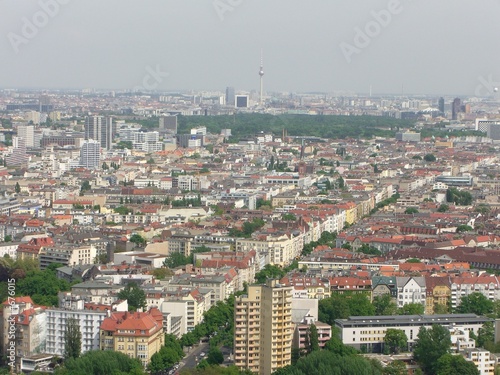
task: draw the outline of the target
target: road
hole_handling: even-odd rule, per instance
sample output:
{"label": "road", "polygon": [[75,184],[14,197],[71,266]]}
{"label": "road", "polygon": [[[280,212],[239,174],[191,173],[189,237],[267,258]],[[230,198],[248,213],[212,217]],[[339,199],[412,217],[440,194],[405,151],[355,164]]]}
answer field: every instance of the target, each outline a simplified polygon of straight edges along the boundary
{"label": "road", "polygon": [[192,348],[187,355],[183,359],[180,363],[180,368],[179,366],[178,372],[179,372],[184,368],[195,368],[198,362],[197,359],[199,360],[199,354],[202,352],[208,353],[209,345],[208,341],[207,343],[202,343],[197,346]]}

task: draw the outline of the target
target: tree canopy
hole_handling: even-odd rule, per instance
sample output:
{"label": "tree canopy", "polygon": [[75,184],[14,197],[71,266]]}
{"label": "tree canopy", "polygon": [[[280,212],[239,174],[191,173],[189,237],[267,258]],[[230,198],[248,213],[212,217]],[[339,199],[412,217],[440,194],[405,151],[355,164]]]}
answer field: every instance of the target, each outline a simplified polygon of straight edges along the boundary
{"label": "tree canopy", "polygon": [[462,355],[457,355],[445,354],[438,359],[436,369],[436,375],[479,375],[480,373],[476,365],[472,362],[466,360]]}
{"label": "tree canopy", "polygon": [[323,299],[319,301],[319,320],[333,326],[336,319],[344,319],[350,316],[363,316],[374,315],[375,311],[375,307],[371,304],[369,296],[363,293],[344,292],[343,294],[337,293],[334,292],[331,297]]}
{"label": "tree canopy", "polygon": [[384,343],[387,348],[389,353],[395,354],[399,354],[400,351],[406,351],[408,344],[408,339],[404,331],[399,329],[394,329],[388,328],[386,332],[384,339]]}
{"label": "tree canopy", "polygon": [[473,313],[479,315],[484,315],[492,313],[494,308],[494,303],[491,301],[480,292],[475,292],[471,294],[461,298],[459,306],[457,306],[456,311],[458,313]]}
{"label": "tree canopy", "polygon": [[143,375],[144,371],[141,362],[137,359],[133,359],[123,353],[109,350],[103,351],[96,350],[87,352],[78,358],[76,359],[71,358],[65,361],[63,366],[59,368],[55,371],[55,375],[128,375]]}
{"label": "tree canopy", "polygon": [[422,327],[420,329],[414,347],[413,354],[414,352],[414,358],[420,365],[426,374],[434,375],[437,373],[438,365],[438,359],[450,351],[451,343],[451,338],[450,333],[447,328],[440,325],[435,324],[429,329]]}
{"label": "tree canopy", "polygon": [[146,296],[145,292],[134,283],[129,283],[125,288],[118,293],[118,298],[123,300],[127,300],[128,304],[129,311],[134,311],[140,308],[146,308]]}

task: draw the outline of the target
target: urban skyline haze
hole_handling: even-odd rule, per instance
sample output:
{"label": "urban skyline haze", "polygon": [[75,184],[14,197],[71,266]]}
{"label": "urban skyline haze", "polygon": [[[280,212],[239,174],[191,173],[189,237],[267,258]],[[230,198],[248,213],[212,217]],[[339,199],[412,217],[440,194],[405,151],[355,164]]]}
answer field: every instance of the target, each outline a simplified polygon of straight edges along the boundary
{"label": "urban skyline haze", "polygon": [[484,0],[480,2],[443,0],[438,2],[427,0],[360,0],[356,1],[324,0],[309,2],[294,0],[182,0],[109,0],[105,1],[49,0],[0,0],[0,47],[3,68],[0,72],[0,88],[67,89],[71,88],[124,89],[140,88],[163,91],[186,90],[224,90],[227,85],[244,90],[259,90],[260,51],[264,53],[264,91],[368,93],[371,87],[374,95],[381,94],[490,95],[500,78],[500,52],[494,47],[500,26],[497,20],[500,14],[500,0]]}

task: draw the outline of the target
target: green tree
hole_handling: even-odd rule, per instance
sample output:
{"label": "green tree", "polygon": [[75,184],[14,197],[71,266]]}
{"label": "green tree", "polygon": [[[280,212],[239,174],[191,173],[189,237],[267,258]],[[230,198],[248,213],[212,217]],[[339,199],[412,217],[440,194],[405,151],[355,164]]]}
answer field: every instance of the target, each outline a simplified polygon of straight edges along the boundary
{"label": "green tree", "polygon": [[368,295],[363,293],[343,292],[345,293],[333,293],[331,297],[323,299],[319,301],[319,320],[328,324],[334,325],[336,319],[344,319],[350,316],[365,316],[374,315],[375,309],[371,303]]}
{"label": "green tree", "polygon": [[316,351],[320,349],[319,344],[319,339],[318,332],[317,328],[315,324],[311,324],[309,327],[309,339],[310,351]]}
{"label": "green tree", "polygon": [[146,308],[146,296],[145,292],[134,283],[129,283],[125,288],[118,293],[118,298],[123,300],[127,300],[128,304],[129,311],[134,311],[140,308]]}
{"label": "green tree", "polygon": [[494,346],[495,342],[495,330],[492,322],[487,322],[483,324],[483,326],[479,329],[478,336],[476,342],[477,347],[485,348]]}
{"label": "green tree", "polygon": [[456,232],[459,233],[471,231],[474,229],[470,226],[465,224],[460,224],[462,225],[457,226]]}
{"label": "green tree", "polygon": [[190,264],[192,264],[192,258],[187,256],[185,256],[181,253],[177,252],[170,253],[164,262],[164,266],[170,268],[174,268],[185,265]]}
{"label": "green tree", "polygon": [[223,355],[221,351],[217,346],[214,346],[210,348],[210,349],[207,356],[207,362],[212,365],[215,365],[223,363],[224,359]]}
{"label": "green tree", "polygon": [[393,361],[389,364],[383,369],[383,375],[407,375],[408,371],[405,363],[401,361],[397,360]]}
{"label": "green tree", "polygon": [[494,308],[494,303],[491,301],[480,292],[475,292],[461,298],[459,306],[457,306],[456,311],[458,313],[471,313],[479,315],[486,315],[492,313]]}
{"label": "green tree", "polygon": [[441,204],[437,210],[439,212],[445,212],[449,211],[449,205],[445,204]]}
{"label": "green tree", "polygon": [[[128,208],[124,206],[118,206],[120,207],[115,207],[113,210],[114,212],[119,214],[122,215],[128,215],[128,214],[133,212],[133,210]],[[121,200],[123,199],[122,197]]]}
{"label": "green tree", "polygon": [[267,279],[281,279],[285,274],[284,270],[277,266],[276,265],[266,264],[263,269],[255,274],[255,278],[256,282],[260,284],[264,284],[265,283]]}
{"label": "green tree", "polygon": [[137,359],[133,359],[123,353],[109,350],[102,351],[98,350],[87,352],[76,359],[71,358],[65,361],[62,367],[58,367],[55,372],[55,375],[103,375],[107,374],[118,375],[144,375],[144,371],[141,362]]}
{"label": "green tree", "polygon": [[479,375],[480,373],[478,369],[474,363],[466,360],[462,355],[457,355],[445,354],[437,360],[436,375]]}
{"label": "green tree", "polygon": [[376,296],[373,300],[373,303],[372,303],[375,309],[375,315],[395,315],[397,311],[397,307],[396,303],[392,300],[392,298],[390,294],[384,294],[380,296]]}
{"label": "green tree", "polygon": [[21,188],[19,182],[16,182],[15,189],[15,191],[18,195],[21,191]]}
{"label": "green tree", "polygon": [[429,329],[422,327],[420,329],[414,347],[413,354],[414,352],[414,358],[420,365],[426,374],[436,374],[438,366],[438,359],[449,352],[451,344],[451,340],[450,333],[446,327],[435,324]]}
{"label": "green tree", "polygon": [[12,236],[10,235],[5,235],[4,238],[4,242],[12,242]]}
{"label": "green tree", "polygon": [[146,244],[146,241],[141,235],[137,234],[133,234],[130,238],[130,242],[131,242],[137,245],[137,246],[141,246]]}
{"label": "green tree", "polygon": [[408,344],[408,339],[404,331],[399,329],[390,329],[392,328],[386,330],[386,333],[384,339],[384,345],[388,347],[390,353],[394,354],[398,354],[402,351],[406,351]]}
{"label": "green tree", "polygon": [[419,315],[424,314],[425,308],[423,304],[419,303],[409,303],[402,306],[398,311],[399,316],[400,315]]}
{"label": "green tree", "polygon": [[434,162],[436,161],[436,157],[432,154],[427,154],[424,156],[424,160],[428,162]]}
{"label": "green tree", "polygon": [[295,215],[290,213],[286,213],[282,215],[282,220],[287,221],[296,221],[297,219]]}
{"label": "green tree", "polygon": [[417,214],[419,212],[417,208],[413,207],[409,207],[403,212],[406,214]]}
{"label": "green tree", "polygon": [[64,357],[66,360],[70,358],[76,359],[80,356],[81,350],[81,345],[82,335],[80,329],[80,325],[78,321],[74,318],[67,318],[64,339]]}

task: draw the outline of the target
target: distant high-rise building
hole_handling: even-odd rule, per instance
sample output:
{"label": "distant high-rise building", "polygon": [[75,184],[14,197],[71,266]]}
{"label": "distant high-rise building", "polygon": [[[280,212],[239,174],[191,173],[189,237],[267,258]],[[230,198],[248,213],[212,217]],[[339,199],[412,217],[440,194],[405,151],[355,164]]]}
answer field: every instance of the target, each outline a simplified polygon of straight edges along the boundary
{"label": "distant high-rise building", "polygon": [[249,96],[247,95],[236,95],[235,98],[235,107],[238,108],[248,108],[249,106]]}
{"label": "distant high-rise building", "polygon": [[47,95],[41,95],[39,98],[39,111],[42,112],[48,113],[53,111],[53,105],[51,105],[51,100],[49,96]]}
{"label": "distant high-rise building", "polygon": [[160,132],[165,131],[173,134],[177,134],[177,116],[161,116],[159,119],[159,128]]}
{"label": "distant high-rise building", "polygon": [[28,156],[26,152],[26,148],[25,139],[17,136],[13,136],[12,139],[13,148],[12,153],[5,155],[5,162],[7,166],[14,166],[25,165],[28,160]]}
{"label": "distant high-rise building", "polygon": [[87,116],[85,122],[85,140],[94,140],[98,141],[103,149],[107,150],[111,149],[112,145],[113,137],[113,117],[97,116]]}
{"label": "distant high-rise building", "polygon": [[90,139],[83,142],[80,152],[80,166],[91,169],[99,168],[100,164],[100,149],[101,147],[99,141],[94,140]]}
{"label": "distant high-rise building", "polygon": [[234,106],[235,104],[235,91],[234,87],[227,87],[226,90],[226,105],[230,106]]}
{"label": "distant high-rise building", "polygon": [[452,120],[457,120],[458,118],[458,113],[462,112],[461,111],[461,100],[460,98],[456,98],[453,100],[452,107]]}
{"label": "distant high-rise building", "polygon": [[443,97],[441,97],[438,102],[438,107],[440,112],[444,114],[445,110],[445,101]]}
{"label": "distant high-rise building", "polygon": [[235,301],[235,328],[234,347],[235,365],[241,369],[247,369],[254,373],[262,375],[270,375],[280,368],[291,364],[291,351],[293,335],[291,307],[292,295],[292,287],[284,287],[275,280],[268,280],[265,285],[252,285],[248,287],[248,295],[237,297]]}
{"label": "distant high-rise building", "polygon": [[25,142],[25,145],[27,148],[34,147],[34,126],[32,125],[18,125],[17,129],[17,133],[19,137],[23,138]]}

